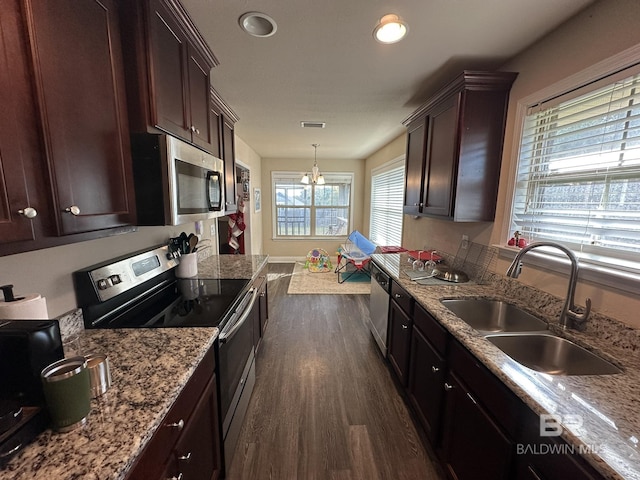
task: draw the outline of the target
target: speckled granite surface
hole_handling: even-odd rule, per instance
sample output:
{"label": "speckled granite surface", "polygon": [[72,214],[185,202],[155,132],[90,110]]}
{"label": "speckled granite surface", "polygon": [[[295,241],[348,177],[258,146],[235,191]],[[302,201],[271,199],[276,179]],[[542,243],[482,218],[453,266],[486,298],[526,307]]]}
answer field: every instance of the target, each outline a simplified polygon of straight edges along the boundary
{"label": "speckled granite surface", "polygon": [[[59,317],[66,356],[95,352],[108,354],[112,376],[112,387],[104,395],[93,401],[87,425],[69,433],[59,434],[48,430],[9,462],[5,469],[0,470],[0,480],[67,479],[99,480],[124,478],[127,471],[157,428],[206,352],[213,344],[218,334],[218,328],[117,329],[113,330],[84,330],[81,310],[76,310]],[[198,278],[240,278],[253,279],[267,263],[268,255],[205,255],[199,256]]]}
{"label": "speckled granite surface", "polygon": [[268,259],[268,255],[212,255],[206,258],[199,258],[197,278],[222,279],[252,279],[267,263]]}
{"label": "speckled granite surface", "polygon": [[50,429],[39,436],[37,440],[12,459],[5,469],[0,471],[0,479],[13,480],[56,479],[81,479],[90,480],[121,479],[157,428],[195,369],[217,337],[218,328],[184,328],[180,329],[89,330],[81,332],[78,349],[85,352],[107,353],[109,359],[112,377],[112,387],[102,396],[92,402],[92,409],[85,426],[68,433],[53,433]]}
{"label": "speckled granite surface", "polygon": [[[455,337],[461,342],[537,414],[578,415],[582,417],[582,425],[564,425],[563,438],[571,444],[589,451],[584,457],[607,478],[640,479],[640,454],[638,444],[640,436],[640,332],[594,312],[584,332],[561,332],[558,326],[558,317],[564,300],[526,286],[513,279],[495,275],[487,285],[452,284],[437,286],[421,286],[410,280],[402,271],[410,267],[405,254],[374,254],[373,259],[390,274]],[[551,330],[601,355],[623,369],[622,374],[595,376],[553,376],[536,372],[521,365],[510,358],[440,303],[443,298],[479,297],[506,300],[548,321]]]}

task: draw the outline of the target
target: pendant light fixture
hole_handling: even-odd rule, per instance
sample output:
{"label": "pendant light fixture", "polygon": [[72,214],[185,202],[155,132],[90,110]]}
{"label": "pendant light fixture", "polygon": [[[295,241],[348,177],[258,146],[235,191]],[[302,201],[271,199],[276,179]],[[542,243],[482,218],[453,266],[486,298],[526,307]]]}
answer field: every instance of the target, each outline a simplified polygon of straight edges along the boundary
{"label": "pendant light fixture", "polygon": [[323,175],[321,174],[317,165],[317,148],[320,144],[311,144],[314,148],[314,164],[311,171],[311,176],[307,173],[304,174],[300,182],[303,184],[307,185],[310,183],[321,185],[325,185],[325,181]]}

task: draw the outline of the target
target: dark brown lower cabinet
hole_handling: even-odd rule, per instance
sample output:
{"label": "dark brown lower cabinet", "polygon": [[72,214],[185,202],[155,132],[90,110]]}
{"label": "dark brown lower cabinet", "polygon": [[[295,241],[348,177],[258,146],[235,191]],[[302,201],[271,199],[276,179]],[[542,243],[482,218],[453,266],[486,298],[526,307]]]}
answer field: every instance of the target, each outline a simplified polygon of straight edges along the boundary
{"label": "dark brown lower cabinet", "polygon": [[461,381],[454,374],[450,374],[444,384],[446,406],[442,440],[442,456],[447,475],[451,478],[459,480],[495,480],[511,478],[510,475],[515,445],[501,430],[479,402]]}
{"label": "dark brown lower cabinet", "polygon": [[221,474],[221,441],[215,369],[215,351],[212,347],[195,371],[139,457],[126,477],[127,480],[155,480],[177,478],[184,480],[217,480]]}
{"label": "dark brown lower cabinet", "polygon": [[193,412],[173,452],[173,471],[168,472],[172,474],[166,478],[179,478],[183,480],[215,480],[219,478],[221,470],[219,439],[217,424],[217,414],[218,408],[215,375],[210,381]]}
{"label": "dark brown lower cabinet", "polygon": [[445,378],[445,371],[446,365],[444,360],[417,327],[414,325],[411,343],[411,356],[410,363],[408,395],[418,417],[430,441],[434,446],[438,444],[440,428],[442,407],[444,392],[443,386]]}
{"label": "dark brown lower cabinet", "polygon": [[389,311],[389,329],[388,358],[392,367],[401,383],[403,387],[407,387],[411,342],[411,331],[413,322],[409,317],[395,301],[391,301]]}
{"label": "dark brown lower cabinet", "polygon": [[516,450],[516,470],[515,479],[520,480],[552,480],[569,479],[592,480],[602,479],[601,475],[597,472],[580,456],[578,447],[572,447],[562,440],[556,437],[540,437],[540,417],[526,407],[523,417],[522,432]]}

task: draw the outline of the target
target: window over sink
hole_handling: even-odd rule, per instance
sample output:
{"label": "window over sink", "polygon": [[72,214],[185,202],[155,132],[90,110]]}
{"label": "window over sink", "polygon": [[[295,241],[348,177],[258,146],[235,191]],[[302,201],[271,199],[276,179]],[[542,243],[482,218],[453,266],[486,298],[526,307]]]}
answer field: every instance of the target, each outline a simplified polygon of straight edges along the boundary
{"label": "window over sink", "polygon": [[636,274],[640,272],[640,133],[640,66],[636,65],[572,88],[543,100],[526,104],[522,128],[509,229],[511,233],[517,229],[528,241],[555,241],[563,244],[575,251],[583,265],[589,265],[593,268],[605,267],[610,271]]}
{"label": "window over sink", "polygon": [[351,230],[353,173],[323,173],[325,184],[300,184],[300,172],[272,172],[273,210],[274,225],[273,226],[274,238],[321,238],[341,236],[347,236]]}

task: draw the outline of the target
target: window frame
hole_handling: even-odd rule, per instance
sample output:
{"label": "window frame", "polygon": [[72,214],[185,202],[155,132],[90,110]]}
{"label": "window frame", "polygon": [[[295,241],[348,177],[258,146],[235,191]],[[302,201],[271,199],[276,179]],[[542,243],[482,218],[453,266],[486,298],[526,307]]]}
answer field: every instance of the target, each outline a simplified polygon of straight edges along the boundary
{"label": "window frame", "polygon": [[[353,228],[354,190],[355,176],[355,172],[322,172],[325,179],[325,185],[330,185],[332,177],[348,177],[350,182],[350,186],[348,212],[348,224],[344,234],[338,235],[299,235],[283,236],[277,234],[277,205],[275,196],[276,192],[276,180],[285,178],[291,179],[293,183],[300,183],[301,173],[292,171],[271,171],[272,203],[272,233],[271,238],[273,241],[308,240],[313,240],[346,239]],[[314,232],[315,212],[316,208],[322,209],[331,207],[324,206],[316,207],[314,201],[315,184],[308,184],[311,189],[311,205],[307,208],[311,209],[310,219],[311,225],[311,231]]]}
{"label": "window frame", "polygon": [[[516,104],[513,138],[510,155],[511,159],[508,178],[506,206],[500,230],[500,243],[494,246],[499,249],[500,257],[512,260],[520,249],[514,247],[508,247],[505,242],[512,234],[511,230],[519,157],[525,118],[530,109],[539,104],[571,92],[597,88],[596,83],[612,83],[613,79],[607,78],[638,65],[640,56],[640,45],[636,45],[549,86],[520,99]],[[580,279],[633,294],[640,294],[640,262],[622,262],[616,259],[617,264],[603,261],[606,257],[600,257],[591,254],[576,252],[580,260]],[[533,265],[559,273],[568,273],[568,260],[559,252],[554,249],[543,252],[532,251],[528,255],[528,261]]]}
{"label": "window frame", "polygon": [[[374,176],[382,174],[401,168],[403,172],[402,176],[403,180],[401,187],[402,191],[404,192],[404,179],[406,174],[405,168],[406,166],[406,155],[403,154],[376,167],[371,170],[369,179],[370,187],[370,193],[369,232],[369,238],[376,244],[372,230],[374,210],[373,206],[374,202],[373,194],[374,196],[373,182]],[[404,215],[403,211],[404,197],[404,193],[403,194],[400,199],[401,203],[399,212],[401,225],[400,226],[400,240],[396,243],[399,247],[402,243],[402,232],[404,224]],[[388,242],[387,245],[391,245]]]}

